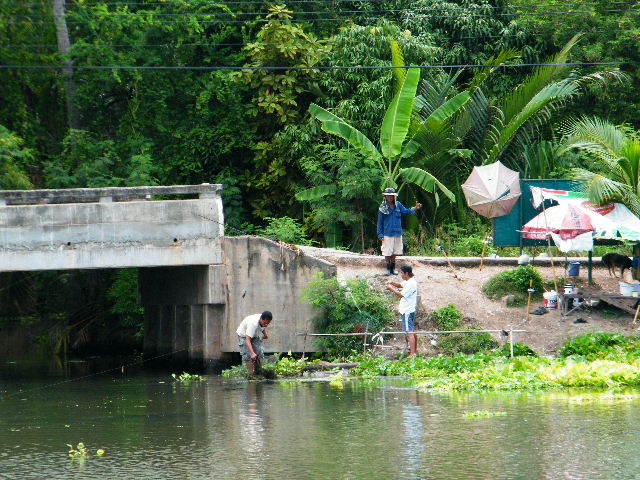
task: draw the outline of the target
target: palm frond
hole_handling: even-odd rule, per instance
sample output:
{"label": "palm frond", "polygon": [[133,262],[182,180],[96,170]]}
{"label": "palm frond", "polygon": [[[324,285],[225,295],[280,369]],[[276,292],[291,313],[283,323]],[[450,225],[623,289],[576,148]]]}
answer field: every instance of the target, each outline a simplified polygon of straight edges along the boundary
{"label": "palm frond", "polygon": [[590,201],[595,204],[600,205],[612,201],[617,201],[625,204],[635,215],[640,214],[640,202],[637,195],[630,186],[613,180],[601,174],[596,173],[583,169],[574,169],[572,172],[572,178],[580,183],[578,189],[588,195]]}
{"label": "palm frond", "polygon": [[569,52],[581,35],[578,34],[568,41],[561,51],[550,58],[546,61],[549,65],[537,67],[513,92],[505,97],[502,104],[502,109],[504,113],[506,123],[508,123],[526,107],[544,88],[553,83],[557,83],[558,79],[565,77],[569,71],[569,67],[561,64],[566,63]]}

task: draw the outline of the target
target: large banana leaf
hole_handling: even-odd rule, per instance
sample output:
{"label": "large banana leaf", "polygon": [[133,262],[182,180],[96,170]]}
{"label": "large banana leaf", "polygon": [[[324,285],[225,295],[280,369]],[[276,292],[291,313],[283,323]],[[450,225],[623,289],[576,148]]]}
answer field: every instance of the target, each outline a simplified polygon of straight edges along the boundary
{"label": "large banana leaf", "polygon": [[455,195],[431,174],[422,169],[415,167],[407,167],[399,170],[399,174],[405,182],[411,182],[422,188],[426,191],[431,193],[435,193],[435,186],[453,202],[456,202]]}
{"label": "large banana leaf", "polygon": [[330,112],[315,104],[311,104],[309,108],[309,113],[322,122],[322,129],[326,132],[343,138],[353,146],[361,151],[365,156],[380,157],[380,153],[372,142],[361,132]]}
{"label": "large banana leaf", "polygon": [[394,97],[390,105],[385,114],[381,128],[380,141],[383,156],[388,159],[392,158],[400,154],[402,150],[402,146],[407,135],[413,110],[417,87],[421,71],[417,68],[410,68],[405,75],[404,81],[400,90]]}
{"label": "large banana leaf", "polygon": [[330,120],[332,121],[336,121],[344,123],[348,123],[343,119],[338,117],[325,109],[321,107],[316,104],[312,103],[309,107],[308,112],[313,116],[322,122]]}
{"label": "large banana leaf", "polygon": [[380,157],[380,154],[372,142],[363,134],[358,130],[351,126],[345,123],[333,121],[326,121],[322,123],[322,129],[326,132],[340,137],[344,139],[354,147],[360,150],[365,156]]}
{"label": "large banana leaf", "polygon": [[337,189],[335,184],[329,184],[327,185],[321,185],[307,189],[301,191],[295,194],[296,199],[303,201],[310,201],[317,200],[326,196],[329,195],[335,194]]}
{"label": "large banana leaf", "polygon": [[401,86],[403,85],[406,74],[406,68],[400,68],[406,66],[402,49],[397,41],[391,41],[392,65],[394,67],[392,70],[394,77],[394,94],[397,94],[400,90]]}

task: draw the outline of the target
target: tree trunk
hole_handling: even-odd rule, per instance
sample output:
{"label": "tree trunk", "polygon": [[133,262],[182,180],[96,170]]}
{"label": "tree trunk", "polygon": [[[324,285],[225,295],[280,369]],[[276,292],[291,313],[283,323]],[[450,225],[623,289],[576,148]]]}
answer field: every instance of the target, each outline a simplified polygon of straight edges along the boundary
{"label": "tree trunk", "polygon": [[65,87],[67,114],[68,126],[72,129],[81,129],[80,118],[80,114],[75,102],[76,92],[76,86],[73,77],[73,63],[69,56],[70,52],[70,40],[65,15],[64,4],[64,0],[52,0],[53,14],[59,52],[61,56],[65,57],[62,72]]}

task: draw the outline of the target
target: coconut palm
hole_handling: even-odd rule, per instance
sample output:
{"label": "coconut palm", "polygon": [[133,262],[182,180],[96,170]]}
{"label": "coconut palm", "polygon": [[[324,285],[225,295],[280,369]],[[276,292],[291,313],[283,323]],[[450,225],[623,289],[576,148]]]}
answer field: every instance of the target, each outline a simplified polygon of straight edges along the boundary
{"label": "coconut palm", "polygon": [[576,35],[555,55],[547,59],[544,66],[537,67],[516,88],[501,99],[487,97],[481,88],[476,89],[467,109],[471,117],[472,127],[467,138],[467,146],[474,151],[472,158],[474,164],[488,164],[499,160],[512,169],[523,170],[522,160],[525,148],[538,140],[542,130],[552,122],[554,114],[569,102],[583,92],[586,85],[595,82],[601,82],[611,78],[623,79],[624,75],[618,71],[606,72],[598,72],[588,75],[580,76],[575,73],[572,66],[566,65],[570,51],[581,36]]}
{"label": "coconut palm", "polygon": [[567,122],[561,129],[565,136],[562,142],[562,150],[576,149],[585,154],[590,161],[590,168],[575,168],[572,175],[579,184],[581,190],[588,194],[590,201],[596,204],[601,204],[610,201],[617,201],[623,203],[635,213],[640,215],[640,133],[625,127],[617,127],[603,119],[587,116]]}

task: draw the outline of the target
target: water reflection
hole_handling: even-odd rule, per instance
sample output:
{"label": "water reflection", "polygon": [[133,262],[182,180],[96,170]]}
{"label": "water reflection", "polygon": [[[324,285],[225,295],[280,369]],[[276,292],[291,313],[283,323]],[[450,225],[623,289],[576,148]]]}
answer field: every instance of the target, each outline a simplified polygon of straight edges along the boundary
{"label": "water reflection", "polygon": [[[0,399],[0,479],[132,479],[136,478],[175,479],[253,478],[258,479],[536,479],[635,479],[640,468],[638,431],[640,427],[640,400],[635,392],[600,393],[576,392],[541,394],[438,395],[403,388],[394,379],[376,385],[363,380],[328,383],[281,382],[264,383],[231,381],[209,376],[204,384],[179,385],[172,383],[169,374],[136,374],[91,377]],[[83,441],[90,449],[105,448],[105,457],[90,457],[83,463],[68,460],[65,444]],[[24,379],[3,377],[3,390],[24,390]],[[476,411],[506,412],[506,416],[469,419],[464,413]],[[51,378],[41,378],[40,385],[53,383]],[[36,385],[34,378],[25,383]]]}

